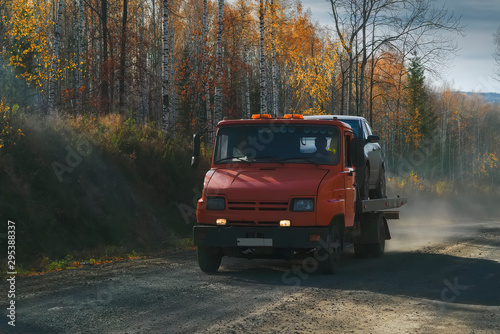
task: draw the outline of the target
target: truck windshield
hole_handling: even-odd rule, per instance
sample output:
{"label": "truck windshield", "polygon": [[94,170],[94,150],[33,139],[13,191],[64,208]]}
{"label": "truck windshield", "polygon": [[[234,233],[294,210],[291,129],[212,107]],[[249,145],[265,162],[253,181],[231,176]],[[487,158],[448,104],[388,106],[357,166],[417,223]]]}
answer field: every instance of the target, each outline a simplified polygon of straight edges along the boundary
{"label": "truck windshield", "polygon": [[225,126],[218,129],[213,160],[215,164],[236,163],[287,163],[324,164],[333,165],[338,164],[340,157],[339,129],[334,126],[326,126],[287,124],[279,124],[261,125],[251,125]]}

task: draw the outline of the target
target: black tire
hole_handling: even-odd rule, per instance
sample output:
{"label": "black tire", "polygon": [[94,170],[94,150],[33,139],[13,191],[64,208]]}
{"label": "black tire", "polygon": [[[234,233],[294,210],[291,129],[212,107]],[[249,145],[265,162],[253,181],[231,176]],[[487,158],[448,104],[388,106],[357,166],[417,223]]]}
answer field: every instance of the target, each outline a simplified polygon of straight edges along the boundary
{"label": "black tire", "polygon": [[198,246],[198,258],[199,266],[202,271],[206,273],[213,273],[217,272],[220,266],[222,257],[222,252],[219,248],[207,247]]}
{"label": "black tire", "polygon": [[333,225],[330,230],[327,242],[326,256],[325,254],[326,259],[320,263],[320,268],[323,274],[332,274],[336,273],[340,265],[341,249],[342,242],[341,237],[339,230],[337,226]]}
{"label": "black tire", "polygon": [[366,244],[365,246],[368,254],[373,257],[381,257],[384,255],[385,249],[385,236],[386,234],[385,219],[383,215],[379,215],[379,218],[377,222],[378,226],[377,227],[377,235],[378,241],[375,243]]}
{"label": "black tire", "polygon": [[370,197],[377,198],[386,198],[386,180],[385,171],[383,167],[382,167],[379,174],[379,178],[377,184],[377,188],[371,192],[370,193]]}
{"label": "black tire", "polygon": [[356,243],[354,245],[354,251],[357,258],[364,258],[368,257],[369,254],[367,245],[366,244]]}

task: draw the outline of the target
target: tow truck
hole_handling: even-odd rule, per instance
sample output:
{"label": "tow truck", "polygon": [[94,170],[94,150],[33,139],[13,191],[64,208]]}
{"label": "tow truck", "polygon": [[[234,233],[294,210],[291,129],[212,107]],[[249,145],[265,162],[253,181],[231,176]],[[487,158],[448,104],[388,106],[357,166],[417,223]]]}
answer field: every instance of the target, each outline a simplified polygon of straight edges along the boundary
{"label": "tow truck", "polygon": [[[327,274],[336,272],[340,262],[341,253],[347,244],[352,244],[357,257],[378,257],[384,255],[385,241],[391,239],[387,219],[399,219],[399,211],[391,210],[401,207],[407,200],[398,196],[393,198],[363,199],[356,183],[356,168],[364,168],[365,158],[364,151],[365,139],[354,136],[352,127],[336,119],[305,119],[301,114],[288,114],[283,117],[275,118],[267,114],[257,114],[250,119],[222,121],[217,125],[214,148],[210,169],[205,176],[202,195],[197,204],[197,223],[193,229],[193,240],[197,250],[199,266],[203,272],[213,273],[218,271],[223,256],[252,258],[283,258],[288,259],[313,254],[318,261],[318,270]],[[193,147],[192,166],[198,168],[200,154],[200,135],[193,135]]]}

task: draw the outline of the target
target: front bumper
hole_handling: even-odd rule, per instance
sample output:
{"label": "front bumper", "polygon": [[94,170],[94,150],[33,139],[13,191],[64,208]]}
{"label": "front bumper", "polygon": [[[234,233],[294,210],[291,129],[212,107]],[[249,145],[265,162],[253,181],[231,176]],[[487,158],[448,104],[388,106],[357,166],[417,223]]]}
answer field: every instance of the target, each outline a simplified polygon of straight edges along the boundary
{"label": "front bumper", "polygon": [[193,241],[196,246],[233,248],[234,247],[265,247],[295,249],[311,249],[326,244],[328,233],[328,227],[266,227],[244,226],[222,226],[198,225],[193,227]]}

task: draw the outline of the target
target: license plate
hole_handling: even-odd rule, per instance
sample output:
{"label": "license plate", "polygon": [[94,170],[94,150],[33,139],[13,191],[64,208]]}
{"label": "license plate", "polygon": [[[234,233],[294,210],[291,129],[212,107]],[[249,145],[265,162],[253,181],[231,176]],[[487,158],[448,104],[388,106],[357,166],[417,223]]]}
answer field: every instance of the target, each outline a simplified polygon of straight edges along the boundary
{"label": "license plate", "polygon": [[237,244],[238,246],[247,247],[272,247],[273,245],[273,241],[272,239],[258,238],[237,238]]}

